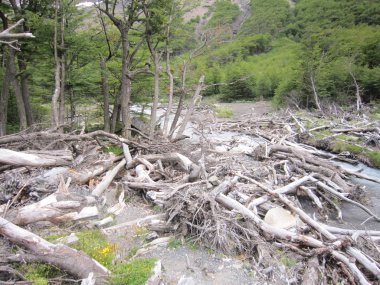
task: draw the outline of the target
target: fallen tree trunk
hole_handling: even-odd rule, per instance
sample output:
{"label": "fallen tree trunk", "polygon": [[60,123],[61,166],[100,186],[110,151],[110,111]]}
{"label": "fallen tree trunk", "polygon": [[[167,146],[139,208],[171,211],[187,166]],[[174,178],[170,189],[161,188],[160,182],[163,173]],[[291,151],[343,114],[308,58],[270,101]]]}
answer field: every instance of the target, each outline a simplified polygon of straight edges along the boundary
{"label": "fallen tree trunk", "polygon": [[69,165],[73,162],[73,157],[70,151],[65,150],[44,152],[35,152],[34,154],[30,153],[13,151],[8,149],[0,148],[0,163],[17,166],[30,166],[34,167],[55,166],[60,166]]}
{"label": "fallen tree trunk", "polygon": [[0,217],[0,234],[11,241],[31,251],[36,262],[38,261],[54,265],[76,277],[83,278],[88,278],[89,273],[93,272],[95,276],[99,278],[95,284],[104,284],[106,278],[110,272],[103,266],[86,254],[61,244],[55,245],[30,232],[15,225],[9,221]]}

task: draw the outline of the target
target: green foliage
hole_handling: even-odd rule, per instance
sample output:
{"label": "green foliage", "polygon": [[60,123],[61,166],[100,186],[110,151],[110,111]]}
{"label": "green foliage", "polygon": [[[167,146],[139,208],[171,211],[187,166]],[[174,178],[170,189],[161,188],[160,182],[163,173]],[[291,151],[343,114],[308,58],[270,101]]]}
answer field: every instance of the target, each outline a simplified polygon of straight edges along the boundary
{"label": "green foliage", "polygon": [[32,263],[28,264],[24,264],[19,267],[18,270],[26,277],[27,281],[29,281],[34,285],[47,285],[48,283],[48,278],[53,278],[59,276],[61,273],[61,271],[55,267],[47,264],[37,263]]}
{"label": "green foliage", "polygon": [[111,267],[113,258],[114,258],[114,254],[116,250],[116,245],[108,243],[105,236],[98,230],[87,230],[89,231],[78,232],[77,235],[79,242],[73,246],[75,249],[80,250],[86,253],[93,258],[106,267],[109,268]]}
{"label": "green foliage", "polygon": [[114,145],[108,145],[110,146],[106,146],[105,150],[106,152],[114,154],[116,156],[122,155],[123,153],[123,149],[121,147]]}
{"label": "green foliage", "polygon": [[216,117],[221,118],[232,118],[233,116],[233,112],[230,108],[226,107],[217,107],[215,110]]}
{"label": "green foliage", "polygon": [[353,154],[359,154],[363,153],[364,150],[363,147],[357,145],[353,145],[342,141],[337,141],[333,143],[333,145],[332,150],[337,153],[347,151]]}
{"label": "green foliage", "polygon": [[237,4],[232,3],[231,0],[218,0],[213,4],[212,9],[212,15],[211,19],[207,22],[207,27],[210,28],[218,27],[226,25],[231,25],[235,19],[239,16],[240,12],[240,10]]}
{"label": "green foliage", "polygon": [[179,239],[173,238],[169,240],[167,248],[168,247],[170,249],[178,249],[181,245],[181,241]]}
{"label": "green foliage", "polygon": [[251,6],[252,15],[245,21],[241,29],[240,34],[246,36],[246,35],[267,34],[276,35],[284,32],[286,24],[289,22],[290,16],[290,8],[288,2],[285,0],[268,0],[264,1],[258,0],[251,0],[250,4]]}
{"label": "green foliage", "polygon": [[157,259],[137,259],[128,263],[124,263],[118,264],[112,268],[112,274],[109,281],[109,284],[114,285],[144,285],[152,273],[152,270]]}
{"label": "green foliage", "polygon": [[377,168],[380,168],[380,152],[376,151],[366,151],[366,154],[370,161],[373,166]]}

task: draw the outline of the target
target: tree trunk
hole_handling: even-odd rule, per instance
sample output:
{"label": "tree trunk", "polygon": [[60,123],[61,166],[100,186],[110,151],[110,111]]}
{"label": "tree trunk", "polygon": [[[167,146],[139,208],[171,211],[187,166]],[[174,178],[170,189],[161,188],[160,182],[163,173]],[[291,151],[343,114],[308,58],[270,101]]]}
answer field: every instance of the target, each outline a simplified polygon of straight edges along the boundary
{"label": "tree trunk", "polygon": [[188,62],[184,62],[181,79],[182,83],[181,89],[181,93],[177,108],[175,116],[171,125],[170,132],[170,136],[171,138],[173,134],[175,129],[177,126],[178,121],[182,111],[184,101],[186,94],[185,87],[186,89],[186,85],[187,67]]}
{"label": "tree trunk", "polygon": [[360,94],[360,88],[359,84],[358,84],[354,74],[351,70],[350,73],[350,74],[354,82],[354,83],[356,90],[356,110],[359,111],[360,111],[362,104],[362,102]]}
{"label": "tree trunk", "polygon": [[70,109],[70,113],[71,123],[73,123],[75,118],[76,113],[75,109],[74,98],[74,91],[72,87],[70,87],[69,90]]}
{"label": "tree trunk", "polygon": [[65,94],[64,96],[65,90],[65,69],[66,65],[65,60],[65,55],[62,55],[61,62],[61,81],[59,107],[59,123],[62,127],[64,125],[65,121]]}
{"label": "tree trunk", "polygon": [[202,75],[199,80],[198,85],[191,102],[189,107],[178,131],[175,137],[177,138],[183,134],[192,114],[197,100],[198,100],[203,87],[204,81],[204,75]]}
{"label": "tree trunk", "polygon": [[33,123],[33,115],[32,108],[30,103],[29,84],[29,76],[26,71],[27,69],[26,62],[25,64],[25,60],[21,55],[17,55],[19,68],[21,74],[20,78],[22,95],[24,103],[26,115],[27,123],[28,126],[31,126]]}
{"label": "tree trunk", "polygon": [[6,47],[3,54],[5,62],[5,68],[4,66],[5,71],[2,88],[0,96],[0,137],[6,135],[7,117],[8,106],[9,94],[10,83],[11,77],[10,62],[10,58],[9,53],[7,48]]}
{"label": "tree trunk", "polygon": [[[63,126],[64,125],[65,113],[65,95],[64,97],[65,89],[65,69],[66,65],[65,44],[64,38],[65,26],[65,14],[63,2],[61,1],[60,6],[61,11],[60,32],[60,49],[61,53],[60,58],[61,73],[60,84],[59,116],[59,125]],[[63,128],[61,130],[63,133]]]}
{"label": "tree trunk", "polygon": [[169,78],[169,85],[168,104],[167,110],[166,112],[164,121],[163,132],[165,136],[169,135],[168,124],[169,126],[169,118],[172,110],[173,100],[174,80],[173,75],[170,69],[170,55],[167,49],[166,67],[166,71]]}
{"label": "tree trunk", "polygon": [[151,115],[150,124],[149,134],[150,138],[153,138],[157,119],[158,97],[159,99],[159,78],[160,80],[159,71],[159,67],[160,57],[158,53],[154,49],[152,56],[154,59],[155,70],[154,71],[154,90],[153,103],[151,111]]}
{"label": "tree trunk", "polygon": [[54,34],[53,42],[54,50],[55,74],[55,90],[52,99],[52,126],[53,128],[58,126],[59,124],[59,108],[58,101],[60,96],[61,90],[60,92],[61,87],[60,80],[60,67],[61,67],[58,54],[58,31],[57,27],[58,17],[58,9],[59,1],[57,0],[55,2],[56,9],[55,7],[55,13]]}
{"label": "tree trunk", "polygon": [[11,81],[13,82],[14,90],[15,98],[16,96],[17,107],[19,119],[20,130],[23,130],[27,128],[27,121],[25,109],[25,106],[22,94],[20,84],[17,78],[17,73],[15,61],[15,51],[14,49],[10,49],[10,61]]}
{"label": "tree trunk", "polygon": [[121,102],[121,95],[118,91],[115,95],[115,100],[113,108],[113,110],[111,118],[111,125],[110,127],[111,133],[115,133],[116,129],[116,124],[119,119],[121,110],[121,105],[120,100]]}
{"label": "tree trunk", "polygon": [[128,31],[126,27],[124,27],[120,30],[122,39],[122,72],[121,77],[122,75],[121,84],[121,110],[123,126],[122,135],[127,138],[129,137],[130,120],[129,106],[131,89],[131,80],[129,76],[128,63],[129,46]]}
{"label": "tree trunk", "polygon": [[314,96],[314,100],[317,107],[319,111],[323,110],[321,109],[319,97],[317,92],[315,83],[313,75],[310,75],[310,79],[312,86]]}
{"label": "tree trunk", "polygon": [[107,78],[106,62],[104,58],[102,57],[100,61],[101,75],[102,92],[103,100],[103,109],[104,127],[104,131],[109,132],[110,132],[110,126],[109,105],[109,90]]}

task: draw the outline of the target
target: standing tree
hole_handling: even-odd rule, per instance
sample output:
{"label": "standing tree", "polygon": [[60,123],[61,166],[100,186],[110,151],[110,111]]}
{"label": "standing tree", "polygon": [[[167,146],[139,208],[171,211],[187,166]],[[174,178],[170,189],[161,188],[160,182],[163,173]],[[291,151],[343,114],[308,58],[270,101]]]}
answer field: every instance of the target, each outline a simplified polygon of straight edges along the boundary
{"label": "standing tree", "polygon": [[[130,72],[131,68],[130,64],[136,52],[131,52],[131,45],[129,37],[133,26],[140,20],[141,10],[141,1],[137,0],[128,1],[122,0],[118,0],[112,1],[106,0],[101,4],[96,4],[97,9],[106,15],[112,22],[119,32],[121,37],[122,56],[121,81],[121,99],[120,97],[121,107],[122,121],[124,125],[123,128],[122,133],[125,137],[129,137],[130,117],[129,105],[131,93],[131,83],[132,77]],[[122,7],[121,13],[117,13],[116,7]]]}

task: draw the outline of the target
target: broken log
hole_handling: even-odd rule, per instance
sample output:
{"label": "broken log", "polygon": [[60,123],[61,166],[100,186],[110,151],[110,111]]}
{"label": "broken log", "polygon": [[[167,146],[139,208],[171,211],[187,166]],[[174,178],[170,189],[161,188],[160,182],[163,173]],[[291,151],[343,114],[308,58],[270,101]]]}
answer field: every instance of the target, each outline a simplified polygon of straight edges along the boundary
{"label": "broken log", "polygon": [[33,152],[35,153],[19,152],[2,148],[0,148],[0,163],[17,166],[47,167],[48,166],[63,166],[72,164],[73,158],[71,151],[64,150],[44,152]]}
{"label": "broken log", "polygon": [[9,221],[0,217],[0,234],[11,241],[29,250],[33,253],[33,261],[37,261],[51,264],[69,273],[74,276],[81,278],[87,278],[90,272],[93,272],[95,276],[99,278],[95,284],[104,284],[106,278],[110,272],[103,266],[83,252],[71,248],[65,245],[59,244],[55,245],[30,232],[15,225]]}
{"label": "broken log", "polygon": [[126,159],[122,159],[116,167],[106,173],[105,177],[103,178],[102,182],[100,182],[92,192],[91,194],[94,196],[98,197],[102,195],[102,194],[109,186],[112,182],[115,177],[126,164]]}

